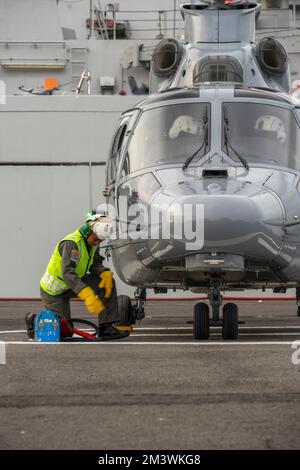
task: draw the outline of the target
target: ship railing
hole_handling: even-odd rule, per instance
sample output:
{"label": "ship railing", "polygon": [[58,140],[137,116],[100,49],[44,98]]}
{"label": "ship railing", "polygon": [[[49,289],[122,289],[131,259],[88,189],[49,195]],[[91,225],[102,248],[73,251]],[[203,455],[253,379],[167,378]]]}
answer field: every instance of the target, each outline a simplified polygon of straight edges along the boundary
{"label": "ship railing", "polygon": [[[171,37],[178,39],[183,39],[184,27],[184,22],[178,9],[148,10],[122,10],[116,11],[100,10],[96,8],[91,12],[91,16],[86,21],[86,26],[89,31],[89,37],[100,39],[125,39],[148,40],[159,39]],[[105,21],[105,29],[108,33],[108,37],[103,38],[103,21]]]}
{"label": "ship railing", "polygon": [[[97,3],[95,0],[95,8],[91,10],[90,16],[86,21],[86,26],[89,32],[89,37],[100,39],[126,39],[141,40],[170,38],[174,38],[180,41],[184,39],[184,21],[178,7],[178,0],[174,0],[174,9],[164,9],[126,10],[106,9],[114,4],[109,4],[104,8],[96,7]],[[295,9],[292,10],[293,17],[292,24],[285,26],[275,26],[268,28],[263,28],[263,34],[278,34],[299,35],[299,29],[296,22]],[[101,24],[100,18],[104,21],[106,25]],[[105,37],[102,32],[105,25]],[[259,34],[260,29],[258,24],[257,34]],[[290,0],[291,5],[294,3]],[[262,9],[262,13],[266,10]]]}

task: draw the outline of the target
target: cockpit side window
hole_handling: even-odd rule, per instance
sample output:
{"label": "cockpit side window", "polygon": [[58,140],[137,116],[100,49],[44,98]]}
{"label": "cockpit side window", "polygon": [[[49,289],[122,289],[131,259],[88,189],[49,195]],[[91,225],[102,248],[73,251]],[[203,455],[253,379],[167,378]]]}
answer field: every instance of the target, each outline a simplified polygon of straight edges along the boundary
{"label": "cockpit side window", "polygon": [[117,170],[117,165],[120,152],[126,132],[127,128],[127,122],[126,122],[120,126],[117,132],[114,140],[112,146],[110,156],[108,163],[108,168],[107,175],[108,183],[114,183],[116,178]]}

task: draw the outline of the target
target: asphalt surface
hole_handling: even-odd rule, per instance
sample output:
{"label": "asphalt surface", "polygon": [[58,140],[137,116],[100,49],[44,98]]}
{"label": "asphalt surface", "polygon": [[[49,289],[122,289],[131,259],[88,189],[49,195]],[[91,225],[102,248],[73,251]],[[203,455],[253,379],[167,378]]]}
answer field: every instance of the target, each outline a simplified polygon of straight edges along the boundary
{"label": "asphalt surface", "polygon": [[[219,329],[213,328],[209,341],[195,341],[192,336],[191,320],[194,301],[168,301],[164,302],[148,302],[146,309],[146,318],[127,339],[94,344],[80,343],[39,344],[26,341],[23,318],[27,311],[41,311],[40,302],[0,302],[0,340],[5,342],[6,364],[0,365],[0,449],[158,449],[300,449],[300,319],[297,315],[294,301],[238,301],[240,309],[240,338],[236,341],[223,341]],[[81,303],[73,302],[73,316],[89,319]]]}

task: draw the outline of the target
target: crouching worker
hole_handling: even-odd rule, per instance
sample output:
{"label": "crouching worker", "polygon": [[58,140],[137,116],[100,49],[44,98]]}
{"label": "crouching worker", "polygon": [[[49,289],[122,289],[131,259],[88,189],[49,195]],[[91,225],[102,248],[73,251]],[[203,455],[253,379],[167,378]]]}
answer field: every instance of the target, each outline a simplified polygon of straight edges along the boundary
{"label": "crouching worker", "polygon": [[[120,320],[118,308],[116,288],[112,272],[102,265],[103,258],[99,255],[98,245],[105,239],[110,239],[112,232],[112,223],[110,218],[99,215],[93,215],[85,221],[84,225],[59,241],[48,264],[47,268],[40,282],[40,291],[44,309],[52,311],[61,317],[71,321],[70,299],[76,297],[82,299],[89,313],[98,315],[99,329],[99,337],[106,339],[116,339],[128,336],[128,332],[120,332],[112,325]],[[36,314],[28,313],[25,318],[28,336],[34,339],[34,321]]]}

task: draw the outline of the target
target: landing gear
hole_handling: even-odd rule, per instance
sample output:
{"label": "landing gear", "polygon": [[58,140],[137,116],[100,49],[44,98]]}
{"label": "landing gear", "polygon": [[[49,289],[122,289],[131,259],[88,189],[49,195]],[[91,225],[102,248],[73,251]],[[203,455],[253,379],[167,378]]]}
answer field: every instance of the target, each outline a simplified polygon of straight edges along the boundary
{"label": "landing gear", "polygon": [[137,320],[141,320],[145,317],[145,313],[144,309],[146,297],[146,289],[142,288],[137,288],[134,294],[135,300],[132,304],[130,297],[125,295],[118,295],[118,310],[120,314],[120,321],[118,326],[130,326],[136,323]]}
{"label": "landing gear", "polygon": [[125,295],[119,295],[118,298],[118,311],[120,315],[120,319],[119,326],[131,326],[133,322],[133,310],[131,300],[129,296]]}
{"label": "landing gear", "polygon": [[194,338],[199,340],[204,339],[208,339],[209,337],[209,307],[206,303],[202,302],[195,304],[194,311]]}
{"label": "landing gear", "polygon": [[236,304],[232,303],[227,303],[223,308],[223,316],[222,335],[224,339],[231,339],[233,340],[238,338],[238,325],[239,327],[238,318],[238,308]]}
{"label": "landing gear", "polygon": [[210,281],[210,285],[208,297],[212,312],[212,319],[209,321],[209,306],[203,302],[196,304],[194,308],[194,339],[209,339],[209,326],[222,326],[222,335],[224,339],[231,339],[233,340],[238,338],[238,328],[239,324],[238,317],[238,308],[236,304],[232,303],[225,304],[223,308],[223,319],[220,319],[220,308],[223,302],[223,297],[221,294],[221,278],[217,277],[213,277]]}
{"label": "landing gear", "polygon": [[135,300],[135,302],[133,306],[133,317],[134,319],[133,323],[137,322],[136,321],[136,320],[141,321],[145,316],[145,312],[144,310],[146,298],[146,289],[141,287],[138,287],[135,292],[134,294]]}
{"label": "landing gear", "polygon": [[220,291],[221,287],[221,279],[218,277],[214,278],[211,278],[210,283],[210,287],[208,295],[209,302],[212,308],[212,324],[216,326],[220,325],[221,323],[219,317],[219,311],[223,301],[223,296],[222,296]]}

